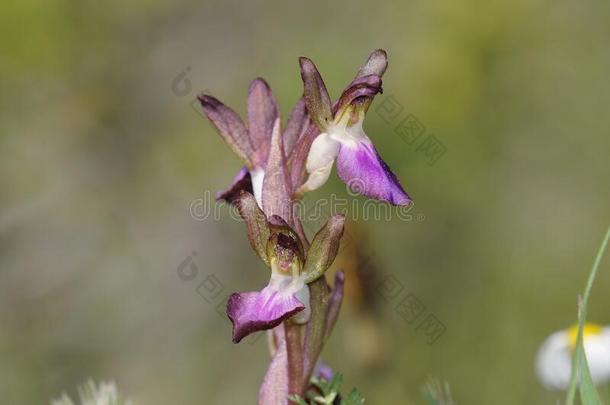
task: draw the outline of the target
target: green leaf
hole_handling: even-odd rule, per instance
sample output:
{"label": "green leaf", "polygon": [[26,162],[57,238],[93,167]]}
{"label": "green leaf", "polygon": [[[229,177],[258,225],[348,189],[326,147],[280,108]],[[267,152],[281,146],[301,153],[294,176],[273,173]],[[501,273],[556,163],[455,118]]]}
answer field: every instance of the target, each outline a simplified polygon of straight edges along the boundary
{"label": "green leaf", "polygon": [[343,382],[343,375],[339,373],[335,373],[333,377],[333,378],[329,384],[329,392],[332,393],[338,393],[340,390],[341,386]]}
{"label": "green leaf", "polygon": [[323,396],[317,396],[312,399],[319,404],[328,405],[332,405],[335,399],[339,393],[341,385],[343,380],[343,376],[339,373],[336,373],[333,378],[330,382],[320,378],[313,377],[311,382],[323,392]]}
{"label": "green leaf", "polygon": [[[599,265],[610,239],[610,227],[609,227],[598,252],[589,276],[583,297],[579,300],[578,323],[578,331],[575,351],[572,362],[572,371],[569,388],[566,400],[566,405],[574,405],[577,387],[579,389],[581,401],[583,405],[595,405],[602,404],[592,381],[585,354],[583,342],[583,328],[586,321],[588,300],[598,271]],[[577,385],[580,380],[580,387]]]}
{"label": "green leaf", "polygon": [[353,388],[345,400],[342,401],[342,405],[360,405],[364,404],[365,400],[363,396],[360,392],[360,391],[355,388]]}
{"label": "green leaf", "polygon": [[[310,388],[306,394],[308,401],[305,401],[301,398],[296,395],[288,398],[299,405],[333,405],[339,396],[340,394],[340,389],[343,382],[343,375],[339,373],[335,373],[331,381],[328,381],[322,378],[312,377],[310,381]],[[341,399],[340,404],[343,405],[362,405],[365,400],[361,392],[354,387],[350,392],[347,397]]]}
{"label": "green leaf", "polygon": [[306,401],[304,399],[297,395],[292,395],[288,397],[289,400],[297,404],[298,405],[308,405]]}

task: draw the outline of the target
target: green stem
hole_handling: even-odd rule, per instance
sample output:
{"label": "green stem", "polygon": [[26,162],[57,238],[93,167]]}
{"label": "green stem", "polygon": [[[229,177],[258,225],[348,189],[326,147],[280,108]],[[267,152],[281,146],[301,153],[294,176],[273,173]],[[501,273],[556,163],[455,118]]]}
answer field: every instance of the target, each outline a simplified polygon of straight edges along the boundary
{"label": "green stem", "polygon": [[566,400],[566,404],[571,405],[574,403],[578,379],[577,366],[581,356],[585,356],[582,352],[582,339],[583,327],[586,319],[587,311],[587,304],[598,269],[607,246],[610,239],[610,227],[609,227],[598,252],[588,279],[584,294],[581,300],[579,300],[579,320],[577,340],[576,345],[576,349],[573,355],[572,362],[572,368],[569,388]]}

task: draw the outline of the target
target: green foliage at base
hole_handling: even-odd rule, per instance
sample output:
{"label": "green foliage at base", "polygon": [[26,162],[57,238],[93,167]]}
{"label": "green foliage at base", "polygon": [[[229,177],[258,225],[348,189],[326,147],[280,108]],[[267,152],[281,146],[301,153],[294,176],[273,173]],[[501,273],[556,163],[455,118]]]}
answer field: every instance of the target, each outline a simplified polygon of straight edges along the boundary
{"label": "green foliage at base", "polygon": [[360,405],[364,404],[365,400],[361,393],[354,387],[344,399],[340,394],[340,389],[343,382],[343,377],[340,373],[336,373],[330,382],[322,378],[312,377],[310,388],[305,395],[305,399],[297,395],[289,397],[292,402],[298,405]]}

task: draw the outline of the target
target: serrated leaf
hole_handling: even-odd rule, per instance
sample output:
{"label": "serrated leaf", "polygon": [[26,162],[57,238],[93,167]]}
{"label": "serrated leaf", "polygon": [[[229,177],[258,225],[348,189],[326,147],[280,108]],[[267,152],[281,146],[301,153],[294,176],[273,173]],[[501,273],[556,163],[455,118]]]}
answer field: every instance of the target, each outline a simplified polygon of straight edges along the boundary
{"label": "serrated leaf", "polygon": [[298,405],[308,405],[306,401],[304,399],[297,395],[292,395],[288,397],[289,400]]}
{"label": "serrated leaf", "polygon": [[340,392],[340,389],[343,382],[343,375],[340,373],[335,373],[332,380],[329,385],[329,392],[332,393],[336,393]]}
{"label": "serrated leaf", "polygon": [[354,388],[353,388],[348,395],[345,400],[342,401],[342,405],[360,405],[364,404],[365,400],[365,399],[358,389]]}
{"label": "serrated leaf", "polygon": [[[335,373],[331,381],[328,381],[323,378],[313,376],[309,383],[316,388],[308,391],[306,396],[309,400],[309,404],[328,405],[334,405],[337,398],[340,398],[340,389],[343,382],[343,375],[340,373]],[[350,392],[347,397],[340,400],[340,405],[362,405],[365,400],[362,394],[354,387]]]}

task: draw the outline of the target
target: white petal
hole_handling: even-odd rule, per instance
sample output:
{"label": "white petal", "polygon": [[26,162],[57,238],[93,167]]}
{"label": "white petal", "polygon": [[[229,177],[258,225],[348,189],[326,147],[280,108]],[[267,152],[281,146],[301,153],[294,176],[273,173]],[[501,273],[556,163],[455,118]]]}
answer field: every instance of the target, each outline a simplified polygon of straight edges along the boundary
{"label": "white petal", "polygon": [[610,381],[610,329],[604,328],[602,332],[598,335],[592,335],[585,337],[584,343],[586,356],[593,381],[596,384],[603,384]]}
{"label": "white petal", "polygon": [[322,186],[327,180],[329,176],[335,159],[339,153],[340,143],[332,138],[326,133],[322,133],[315,138],[312,144],[307,158],[306,169],[309,174],[308,180],[299,189],[300,193],[314,190]]}
{"label": "white petal", "polygon": [[370,142],[363,128],[363,120],[359,120],[354,124],[352,126],[346,127],[342,125],[334,125],[329,128],[329,134],[330,138],[343,144],[349,146],[354,146],[360,142],[368,140]]}
{"label": "white petal", "polygon": [[310,174],[307,180],[299,189],[297,193],[300,194],[320,188],[328,180],[333,164],[333,160],[327,164],[328,165],[315,170],[315,171]]}
{"label": "white petal", "polygon": [[262,168],[257,166],[253,169],[250,172],[251,179],[254,196],[260,208],[262,209],[262,192],[264,176],[265,174]]}
{"label": "white petal", "polygon": [[305,309],[298,313],[293,316],[293,321],[299,324],[305,323],[309,321],[311,315],[310,294],[309,288],[307,284],[304,284],[301,289],[297,291],[296,296],[299,301],[305,305]]}
{"label": "white petal", "polygon": [[306,164],[306,169],[308,173],[311,173],[326,166],[334,161],[339,151],[340,143],[333,139],[326,133],[320,133],[314,140],[310,148]]}
{"label": "white petal", "polygon": [[538,353],[536,361],[536,371],[541,382],[549,389],[564,390],[567,388],[570,379],[571,369],[572,352],[570,347],[569,334],[565,331],[561,331],[553,334],[545,340]]}
{"label": "white petal", "polygon": [[294,322],[301,324],[306,323],[309,319],[311,315],[310,294],[308,285],[304,282],[304,277],[298,275],[291,275],[281,274],[275,271],[276,264],[272,263],[272,274],[268,286],[269,291],[273,291],[286,298],[287,299],[294,296],[305,306],[304,310],[296,314],[292,318]]}

